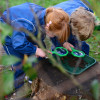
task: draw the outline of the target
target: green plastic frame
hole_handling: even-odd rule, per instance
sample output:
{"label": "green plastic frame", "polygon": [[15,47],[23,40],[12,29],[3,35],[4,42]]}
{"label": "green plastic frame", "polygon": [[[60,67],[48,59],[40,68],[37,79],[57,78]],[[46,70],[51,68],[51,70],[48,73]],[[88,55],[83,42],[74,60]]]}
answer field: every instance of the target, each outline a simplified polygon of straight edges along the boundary
{"label": "green plastic frame", "polygon": [[[85,60],[83,61],[87,63],[84,65],[84,68],[79,67],[75,67],[75,65],[71,66],[70,66],[68,62],[69,62],[69,59],[68,58],[72,57],[73,59],[73,55],[71,54],[66,55],[68,56],[67,60],[65,57],[62,61],[62,57],[61,60],[62,65],[65,69],[65,70],[71,74],[76,75],[78,75],[85,71],[89,68],[93,66],[95,63],[96,65],[96,60],[93,58],[87,55],[86,54],[83,58],[82,56],[82,60]],[[58,61],[56,56],[53,57]],[[72,61],[72,63],[73,63],[73,62]]]}
{"label": "green plastic frame", "polygon": [[[68,54],[68,50],[66,48],[62,47],[56,47],[54,51],[50,51],[53,53],[51,54],[56,54],[61,57],[66,56]],[[63,55],[56,52],[57,49],[60,49],[58,48],[63,49],[66,51],[66,54],[63,54]]]}
{"label": "green plastic frame", "polygon": [[[68,50],[66,48],[62,47],[56,47],[54,51],[50,51],[53,53],[51,54],[55,54],[61,57],[66,56],[67,56],[68,52]],[[77,50],[72,47],[71,46],[72,51],[71,54],[76,57],[84,57],[85,55],[85,53],[83,51]],[[63,54],[63,55],[56,52],[57,49],[64,49],[66,52],[66,54]],[[82,53],[84,55],[79,56],[74,54],[75,51],[78,52]]]}
{"label": "green plastic frame", "polygon": [[[72,47],[71,46],[72,51],[71,54],[76,57],[84,57],[85,55],[85,53],[83,51],[77,50]],[[82,53],[84,55],[79,56],[74,54],[75,51],[78,52]]]}

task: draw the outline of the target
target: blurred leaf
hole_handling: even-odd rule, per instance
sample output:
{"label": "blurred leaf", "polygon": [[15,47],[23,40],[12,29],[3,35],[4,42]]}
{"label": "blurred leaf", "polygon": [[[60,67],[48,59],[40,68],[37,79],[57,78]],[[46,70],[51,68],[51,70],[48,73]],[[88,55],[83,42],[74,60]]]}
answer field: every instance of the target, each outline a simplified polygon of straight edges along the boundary
{"label": "blurred leaf", "polygon": [[27,61],[29,63],[36,63],[38,61],[36,57],[34,56],[30,56]]}
{"label": "blurred leaf", "polygon": [[23,70],[26,71],[30,68],[32,67],[32,63],[27,63],[23,65]]}
{"label": "blurred leaf", "polygon": [[12,92],[14,88],[14,76],[13,78],[14,74],[12,71],[3,71],[3,82],[4,94],[8,94]]}
{"label": "blurred leaf", "polygon": [[3,54],[2,59],[1,61],[2,65],[7,66],[11,66],[9,65],[15,64],[15,63],[20,61],[20,59],[14,56],[10,56],[12,55],[8,56],[10,55],[4,55]]}
{"label": "blurred leaf", "polygon": [[1,43],[4,44],[5,43],[5,39],[6,35],[2,35],[1,38]]}
{"label": "blurred leaf", "polygon": [[35,69],[32,67],[32,63],[26,63],[23,68],[24,71],[28,77],[32,80],[36,78],[37,77],[37,73]]}
{"label": "blurred leaf", "polygon": [[77,96],[73,96],[69,99],[72,100],[77,100]]}
{"label": "blurred leaf", "polygon": [[37,73],[35,69],[31,67],[32,68],[27,69],[25,72],[27,76],[29,76],[30,81],[31,80],[33,80],[37,77]]}
{"label": "blurred leaf", "polygon": [[91,85],[91,88],[93,96],[95,100],[99,100],[99,84],[98,80],[94,80]]}
{"label": "blurred leaf", "polygon": [[0,23],[0,29],[2,34],[7,35],[11,35],[12,33],[12,27],[10,25],[2,23]]}
{"label": "blurred leaf", "polygon": [[24,55],[23,65],[27,63],[36,63],[37,61],[37,60],[36,56],[33,55],[28,57],[27,55]]}
{"label": "blurred leaf", "polygon": [[28,57],[26,54],[24,54],[23,65],[26,64]]}
{"label": "blurred leaf", "polygon": [[12,27],[7,24],[1,23],[0,22],[0,26],[1,38],[1,42],[4,43],[5,38],[8,34],[10,36],[12,33]]}
{"label": "blurred leaf", "polygon": [[93,39],[96,40],[96,36],[94,36]]}

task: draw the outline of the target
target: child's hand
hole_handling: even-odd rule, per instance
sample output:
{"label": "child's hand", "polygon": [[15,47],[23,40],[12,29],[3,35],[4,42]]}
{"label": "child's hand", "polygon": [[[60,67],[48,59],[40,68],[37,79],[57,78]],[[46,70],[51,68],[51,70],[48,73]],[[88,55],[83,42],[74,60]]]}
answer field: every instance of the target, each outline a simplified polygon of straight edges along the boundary
{"label": "child's hand", "polygon": [[35,55],[38,57],[46,57],[46,55],[44,51],[42,49],[38,48],[37,47]]}
{"label": "child's hand", "polygon": [[63,45],[63,47],[67,49],[68,51],[72,51],[71,48],[72,46],[74,49],[74,46],[68,42],[65,42]]}
{"label": "child's hand", "polygon": [[52,54],[52,52],[48,50],[46,51],[51,54]]}

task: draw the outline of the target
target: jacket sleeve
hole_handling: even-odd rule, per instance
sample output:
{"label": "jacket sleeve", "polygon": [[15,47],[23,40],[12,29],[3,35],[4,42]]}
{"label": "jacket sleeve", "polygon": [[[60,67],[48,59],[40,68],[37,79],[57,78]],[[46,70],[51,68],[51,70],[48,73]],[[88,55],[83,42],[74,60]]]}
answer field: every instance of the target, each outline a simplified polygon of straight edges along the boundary
{"label": "jacket sleeve", "polygon": [[27,36],[28,36],[25,32],[21,31],[19,31],[19,30],[21,27],[27,29],[29,31],[28,27],[29,28],[31,29],[27,23],[23,22],[24,23],[20,22],[17,22],[13,24],[13,28],[14,27],[18,30],[15,30],[14,29],[13,34],[11,39],[13,48],[17,51],[23,54],[32,55],[30,54],[35,54],[36,50],[37,47],[32,44],[32,43],[27,40]]}

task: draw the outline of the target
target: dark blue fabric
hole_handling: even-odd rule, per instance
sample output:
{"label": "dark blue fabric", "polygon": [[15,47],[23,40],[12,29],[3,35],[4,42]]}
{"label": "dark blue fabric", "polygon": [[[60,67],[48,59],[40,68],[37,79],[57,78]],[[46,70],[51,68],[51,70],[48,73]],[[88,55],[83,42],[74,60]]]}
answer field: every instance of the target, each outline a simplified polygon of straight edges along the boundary
{"label": "dark blue fabric", "polygon": [[58,37],[54,37],[49,39],[51,40],[53,45],[56,47],[60,47],[61,45],[57,38]]}
{"label": "dark blue fabric", "polygon": [[89,55],[89,52],[90,48],[88,44],[86,42],[82,41],[82,50],[85,54]]}
{"label": "dark blue fabric", "polygon": [[15,89],[17,89],[21,87],[21,85],[22,87],[24,83],[25,73],[21,70],[17,70],[14,75],[14,85]]}
{"label": "dark blue fabric", "polygon": [[24,57],[25,56],[21,53],[20,53],[10,46],[4,45],[4,47],[3,45],[4,49],[8,55],[13,55],[19,58],[23,59]]}

